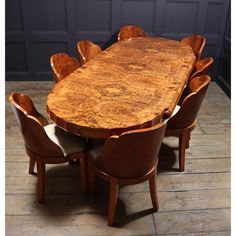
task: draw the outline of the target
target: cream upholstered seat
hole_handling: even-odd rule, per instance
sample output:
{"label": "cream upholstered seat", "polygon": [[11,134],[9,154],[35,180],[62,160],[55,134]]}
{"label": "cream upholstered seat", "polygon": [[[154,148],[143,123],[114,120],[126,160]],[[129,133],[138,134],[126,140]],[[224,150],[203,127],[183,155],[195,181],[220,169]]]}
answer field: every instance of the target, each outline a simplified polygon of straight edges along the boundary
{"label": "cream upholstered seat", "polygon": [[173,112],[169,118],[163,120],[164,123],[166,124],[171,117],[172,117],[179,111],[180,107],[179,105],[175,105],[177,106],[175,107]]}
{"label": "cream upholstered seat", "polygon": [[51,124],[43,127],[48,137],[55,143],[60,147],[64,155],[65,156],[66,156],[72,153],[75,153],[84,151],[84,143],[83,138],[78,136],[71,133],[69,133],[55,125],[56,124]]}

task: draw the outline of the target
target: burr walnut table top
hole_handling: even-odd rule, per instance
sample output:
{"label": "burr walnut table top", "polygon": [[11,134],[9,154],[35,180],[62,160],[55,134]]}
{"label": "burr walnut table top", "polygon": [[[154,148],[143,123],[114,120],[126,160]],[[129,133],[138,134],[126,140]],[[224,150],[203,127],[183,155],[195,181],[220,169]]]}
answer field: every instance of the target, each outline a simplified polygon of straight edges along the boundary
{"label": "burr walnut table top", "polygon": [[55,85],[47,98],[47,110],[51,119],[59,126],[70,132],[93,138],[106,138],[111,135],[118,134],[131,129],[150,126],[160,121],[164,113],[167,117],[171,114],[178,100],[187,81],[195,62],[195,57],[190,47],[174,40],[150,37],[143,38],[135,38],[117,42]]}

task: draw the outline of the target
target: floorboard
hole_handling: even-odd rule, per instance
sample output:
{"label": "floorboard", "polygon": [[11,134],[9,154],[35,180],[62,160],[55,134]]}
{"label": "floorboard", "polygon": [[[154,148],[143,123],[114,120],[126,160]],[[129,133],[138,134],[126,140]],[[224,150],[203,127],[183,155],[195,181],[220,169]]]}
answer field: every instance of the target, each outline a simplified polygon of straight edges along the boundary
{"label": "floorboard", "polygon": [[211,83],[198,116],[198,125],[191,135],[190,147],[186,152],[186,170],[182,174],[178,170],[178,139],[173,137],[165,138],[160,153],[157,180],[157,186],[160,211],[152,213],[148,182],[120,188],[116,217],[116,227],[107,227],[108,189],[108,184],[98,179],[96,181],[96,194],[92,196],[82,194],[81,189],[79,166],[71,166],[67,164],[57,165],[48,165],[46,169],[46,201],[44,205],[38,204],[36,192],[37,176],[28,175],[28,163],[29,159],[25,153],[23,141],[13,113],[7,99],[11,92],[20,92],[32,96],[35,105],[39,111],[47,117],[46,108],[46,97],[53,86],[54,82],[6,82],[6,236],[50,235],[65,236],[91,236],[95,235],[141,236],[167,235],[180,236],[230,236],[230,223],[231,211],[230,207],[231,175],[231,129],[230,100],[215,82]]}

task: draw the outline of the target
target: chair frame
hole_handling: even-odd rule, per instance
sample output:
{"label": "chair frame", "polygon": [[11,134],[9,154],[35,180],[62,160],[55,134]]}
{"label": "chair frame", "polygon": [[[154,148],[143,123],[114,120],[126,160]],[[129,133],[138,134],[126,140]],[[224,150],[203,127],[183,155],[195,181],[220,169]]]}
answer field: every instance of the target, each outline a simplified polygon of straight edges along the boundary
{"label": "chair frame", "polygon": [[[56,83],[57,83],[63,79],[71,73],[73,72],[80,67],[80,63],[79,62],[76,58],[72,57],[65,53],[56,53],[50,57],[50,63],[53,73],[54,78]],[[63,74],[58,71],[55,65],[54,59],[55,60],[58,58],[56,57],[61,57],[61,60],[63,60],[65,64],[65,68],[67,63],[68,65],[68,61],[69,62],[73,63],[73,67],[72,71],[69,67],[67,67],[68,69],[67,73]]]}
{"label": "chair frame", "polygon": [[[83,65],[93,58],[97,55],[101,53],[102,51],[101,47],[98,45],[89,40],[82,40],[78,42],[77,43],[77,49],[79,54],[80,60],[81,65]],[[90,53],[92,52],[88,52],[88,55],[87,54],[86,56],[87,52],[86,50],[90,50],[89,49],[94,51],[95,53],[96,54],[91,57]]]}
{"label": "chair frame", "polygon": [[[168,122],[172,121],[172,123],[174,119],[174,125],[172,124],[173,126],[179,123],[181,124],[181,117],[184,121],[186,124],[186,119],[183,119],[183,116],[185,118],[189,116],[186,116],[186,112],[187,113],[191,103],[194,101],[194,97],[199,96],[200,96],[200,100],[202,95],[202,101],[197,99],[198,105],[200,101],[202,102],[203,100],[211,79],[208,75],[203,75],[199,77],[195,77],[194,79],[199,79],[204,78],[205,80],[202,84],[198,85],[200,87],[198,87],[193,91],[188,94],[187,92],[181,103],[181,106],[178,112],[172,117],[171,117],[167,123],[167,126],[165,133],[165,137],[172,136],[178,137],[179,139],[179,169],[182,173],[183,172],[185,168],[185,149],[188,149],[191,136],[191,131],[195,128],[197,124],[197,120],[196,119],[198,111],[192,116],[195,116],[195,118],[192,117],[193,120],[187,121],[188,124],[182,125],[187,127],[179,128],[169,128],[168,126]],[[194,86],[194,82],[198,84],[198,82],[193,81],[190,81],[193,85]],[[191,116],[195,112],[190,110]],[[187,89],[184,91],[187,91],[188,87]]]}
{"label": "chair frame", "polygon": [[98,176],[105,181],[109,183],[110,186],[108,216],[108,226],[113,226],[114,223],[115,213],[117,202],[119,186],[122,185],[131,185],[140,183],[145,181],[148,180],[149,182],[150,193],[154,212],[157,212],[159,208],[157,193],[157,182],[156,178],[157,174],[157,168],[158,160],[152,169],[146,174],[143,176],[136,178],[119,178],[111,176],[100,170],[95,167],[93,158],[88,154],[88,163],[89,183],[89,192],[92,194],[96,193],[95,192],[95,177]]}
{"label": "chair frame", "polygon": [[[118,191],[120,185],[130,185],[137,184],[143,182],[147,180],[149,181],[150,194],[153,207],[153,211],[156,212],[159,207],[158,203],[157,190],[157,173],[158,157],[154,163],[146,173],[141,176],[135,177],[117,177],[104,172],[95,166],[95,162],[92,156],[87,152],[88,158],[87,156],[88,162],[89,184],[89,191],[91,194],[95,194],[95,180],[96,176],[100,177],[100,178],[109,183],[110,188],[109,197],[108,221],[108,226],[113,226],[115,217],[115,212],[117,203]],[[160,132],[164,132],[166,126],[161,123],[157,125],[159,130],[159,128],[164,130]],[[144,132],[154,128],[152,127],[150,128],[140,129],[134,132]],[[122,134],[132,133],[135,131],[129,131]],[[118,139],[120,136],[111,136],[113,137]],[[160,146],[161,144],[161,136],[160,138]]]}
{"label": "chair frame", "polygon": [[[127,39],[139,37],[148,37],[148,35],[141,27],[133,25],[124,25],[126,26],[122,26],[119,31],[117,40],[120,41]],[[124,30],[128,30],[129,32],[130,37],[128,37],[122,38],[121,35],[123,31],[124,33]],[[136,30],[140,31],[141,35],[139,36],[132,36],[132,30]]]}
{"label": "chair frame", "polygon": [[198,77],[202,75],[208,74],[208,73],[212,66],[214,62],[214,59],[211,57],[206,57],[206,58],[198,60],[196,64],[199,63],[200,63],[205,60],[208,60],[206,64],[203,65],[205,66],[201,66],[203,67],[197,70],[191,74],[189,82],[195,77]]}
{"label": "chair frame", "polygon": [[[59,155],[48,156],[42,155],[37,154],[32,151],[25,144],[25,150],[29,158],[29,174],[33,175],[37,174],[34,172],[35,164],[37,165],[38,191],[38,195],[37,197],[39,203],[44,203],[45,197],[45,164],[60,164],[68,162],[75,159],[80,161],[81,180],[82,188],[82,192],[85,193],[87,192],[87,183],[86,168],[87,162],[85,152],[72,153],[66,156],[63,155],[62,151],[61,151]],[[9,100],[15,113],[15,109],[20,111],[26,118],[32,121],[37,123],[38,127],[41,127],[46,136],[45,137],[38,135],[42,142],[47,141],[43,138],[50,140],[57,149],[61,150],[59,146],[50,139],[47,136],[43,128],[45,126],[49,124],[45,117],[38,112],[35,107],[30,97],[26,95],[17,93],[13,93],[9,96]],[[25,97],[24,104],[28,108],[24,109],[21,104],[19,104],[15,101],[14,96],[20,96]],[[27,110],[30,109],[30,115]],[[18,113],[17,116],[18,118]]]}
{"label": "chair frame", "polygon": [[[206,38],[204,36],[195,34],[195,35],[188,36],[183,38],[182,40],[181,38],[181,42],[183,42],[183,43],[188,45],[192,48],[194,53],[196,57],[196,61],[198,61],[201,57],[204,47],[206,43]],[[195,52],[191,45],[190,46],[189,41],[187,44],[186,40],[187,42],[188,40],[194,38],[192,37],[197,37],[201,38],[202,42],[201,41],[201,45],[197,52]]]}
{"label": "chair frame", "polygon": [[180,172],[183,172],[185,168],[185,149],[188,149],[191,135],[191,130],[192,132],[195,128],[197,124],[197,121],[195,120],[192,125],[189,126],[183,129],[173,129],[175,130],[170,129],[166,129],[165,136],[166,137],[172,136],[180,138],[179,139],[179,151],[179,168]]}

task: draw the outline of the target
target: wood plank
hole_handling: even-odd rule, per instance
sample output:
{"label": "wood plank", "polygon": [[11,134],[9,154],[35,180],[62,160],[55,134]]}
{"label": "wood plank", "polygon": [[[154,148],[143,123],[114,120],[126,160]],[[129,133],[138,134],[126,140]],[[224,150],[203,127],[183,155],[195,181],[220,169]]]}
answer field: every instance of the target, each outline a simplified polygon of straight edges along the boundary
{"label": "wood plank", "polygon": [[[201,209],[203,210],[189,211],[178,211],[178,213],[174,214],[171,212],[159,212],[154,215],[156,224],[156,227],[158,234],[163,234],[168,235],[177,234],[184,235],[190,233],[194,233],[193,235],[205,235],[215,235],[213,231],[223,231],[223,233],[222,234],[218,232],[218,235],[225,235],[224,232],[225,231],[230,231],[230,209],[205,209],[207,210]],[[212,232],[212,234],[208,234],[208,232]]]}
{"label": "wood plank", "polygon": [[[197,158],[204,158],[208,159],[209,158],[226,158],[231,156],[231,149],[230,145],[226,145],[224,146],[199,146],[199,148],[195,147],[194,148],[190,146],[190,148],[186,150],[186,159]],[[14,161],[19,162],[23,161],[24,162],[28,161],[28,157],[27,157],[24,149],[22,148],[7,148],[6,151],[6,161]],[[177,159],[178,156],[177,143],[178,142],[176,138],[172,138],[173,142],[173,149],[171,146],[163,145],[163,146],[161,150],[161,155],[165,157],[166,156],[172,156],[174,150],[174,155],[175,155]]]}
{"label": "wood plank", "polygon": [[[230,188],[230,180],[231,176],[230,173],[220,173],[210,174],[195,174],[173,175],[167,175],[159,174],[157,177],[157,186],[159,192],[164,191],[176,191],[216,189],[225,189]],[[67,172],[64,177],[56,176],[46,176],[46,194],[76,194],[81,193],[81,186],[80,177],[75,175],[79,175],[79,172],[73,173]],[[21,177],[6,177],[6,194],[36,194],[37,192],[36,186],[37,182],[37,176],[26,175]],[[136,185],[124,186],[120,187],[120,192],[132,193],[139,192],[149,192],[149,187],[148,182],[144,182]],[[109,185],[102,181],[97,178],[96,186],[97,192],[108,192]]]}
{"label": "wood plank", "polygon": [[[63,195],[58,194],[54,195],[46,195],[44,205],[37,203],[36,195],[6,195],[6,215],[45,215],[82,214],[86,213],[103,214],[107,213],[108,203],[108,193],[97,192],[96,196],[81,195],[79,194]],[[230,208],[230,189],[218,189],[216,190],[183,191],[181,192],[158,192],[159,206],[159,212],[172,211],[170,212],[185,210],[207,209]],[[117,214],[131,214],[152,208],[152,205],[149,193],[127,193],[121,192],[118,197]]]}
{"label": "wood plank", "polygon": [[[28,158],[25,153],[23,140],[10,105],[6,103],[6,214],[13,214],[6,216],[6,235],[10,236],[19,235],[89,235],[147,235],[152,236],[156,235],[195,236],[219,236],[230,235],[230,162],[231,151],[230,144],[231,120],[230,101],[214,81],[209,87],[198,117],[199,125],[192,133],[192,139],[190,143],[190,147],[186,152],[186,170],[183,174],[166,167],[176,168],[178,164],[178,139],[174,137],[165,138],[164,142],[170,146],[163,145],[159,166],[165,169],[159,168],[157,179],[157,185],[160,207],[160,211],[153,216],[150,211],[151,205],[148,182],[135,185],[120,187],[116,220],[118,220],[117,228],[107,227],[108,184],[97,178],[96,187],[97,192],[94,197],[81,194],[79,166],[59,165],[52,165],[47,167],[46,192],[46,202],[43,206],[37,203],[36,192],[37,177],[28,174]],[[17,91],[29,94],[33,99],[38,110],[47,117],[46,108],[46,96],[55,82],[6,82],[6,101],[9,93]]]}
{"label": "wood plank", "polygon": [[[222,140],[224,141],[224,145],[229,146],[231,143],[231,135],[226,133],[224,134],[195,134],[191,135],[190,144],[190,149],[194,146],[223,146],[222,144]],[[176,137],[165,137],[163,141],[165,144],[170,145],[170,146],[174,144],[176,147],[176,143],[178,146],[178,138]]]}
{"label": "wood plank", "polygon": [[118,223],[119,223],[118,227],[107,227],[107,215],[87,214],[79,214],[77,215],[56,215],[58,216],[46,215],[48,216],[43,215],[19,216],[7,216],[6,219],[6,236],[27,236],[32,235],[43,236],[47,235],[68,236],[83,236],[87,235],[92,236],[108,236],[112,235],[121,236],[127,235],[126,236],[142,235],[155,234],[155,228],[152,215],[146,215],[136,216],[136,215],[124,218],[117,218]]}
{"label": "wood plank", "polygon": [[208,89],[207,93],[212,94],[224,94],[226,96],[222,89],[218,86],[216,82],[211,82]]}
{"label": "wood plank", "polygon": [[[199,173],[209,173],[220,172],[230,172],[231,162],[230,158],[205,159],[188,159],[188,156],[186,159],[186,168],[185,172],[181,173],[181,175],[185,174],[194,173],[194,174]],[[71,166],[67,163],[63,164],[57,165],[50,164],[46,165],[46,172],[47,176],[78,176],[80,172],[78,166]],[[175,174],[179,175],[178,168],[178,157],[174,156],[171,157],[166,155],[160,155],[159,160],[158,173],[169,174]],[[25,157],[26,162],[15,162],[17,163],[7,162],[6,165],[6,176],[14,177],[23,176],[28,176],[28,169],[29,161],[28,163],[29,158]]]}
{"label": "wood plank", "polygon": [[[177,236],[231,236],[231,231],[229,230],[223,230],[221,231],[206,232],[202,232],[186,233],[177,234],[175,233],[159,234],[158,232],[158,236],[170,235]],[[149,236],[155,236],[153,235],[146,235]],[[155,235],[157,235],[156,233]]]}
{"label": "wood plank", "polygon": [[[5,86],[6,96],[13,92],[16,92],[28,94],[35,94],[33,95],[40,97],[41,92],[50,91],[53,86],[54,86],[55,82],[53,81],[43,81],[45,82],[40,81],[36,81],[32,82],[28,81],[20,81],[14,82],[6,81]],[[40,93],[35,93],[36,91],[40,91]]]}
{"label": "wood plank", "polygon": [[199,125],[201,130],[206,134],[218,134],[231,133],[231,124],[227,123],[223,124],[208,124],[200,123]]}

